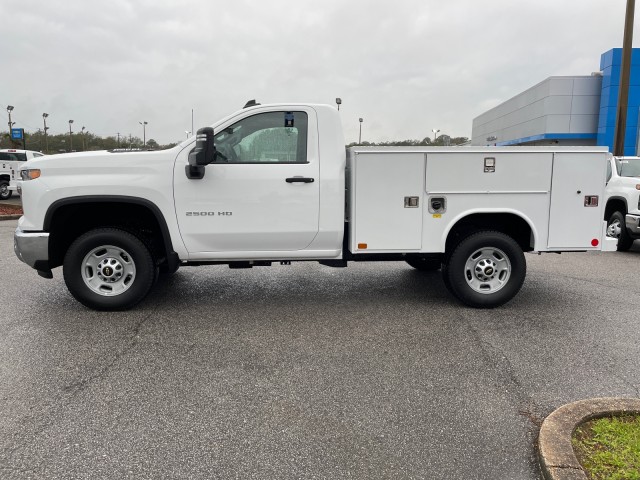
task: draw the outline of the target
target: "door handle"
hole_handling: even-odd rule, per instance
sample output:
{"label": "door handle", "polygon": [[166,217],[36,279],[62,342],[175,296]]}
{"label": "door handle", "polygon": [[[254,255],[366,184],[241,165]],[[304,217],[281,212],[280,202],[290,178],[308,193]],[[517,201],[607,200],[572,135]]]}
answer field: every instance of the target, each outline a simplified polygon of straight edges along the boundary
{"label": "door handle", "polygon": [[288,177],[290,178],[286,178],[286,182],[289,183],[312,183],[314,182],[314,178],[304,177]]}

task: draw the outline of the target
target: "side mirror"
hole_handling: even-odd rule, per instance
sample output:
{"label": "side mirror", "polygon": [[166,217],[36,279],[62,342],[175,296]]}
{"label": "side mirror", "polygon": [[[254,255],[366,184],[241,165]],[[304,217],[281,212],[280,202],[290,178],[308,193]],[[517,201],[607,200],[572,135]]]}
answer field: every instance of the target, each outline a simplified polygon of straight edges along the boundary
{"label": "side mirror", "polygon": [[196,145],[194,150],[189,155],[189,164],[193,166],[204,166],[212,163],[215,159],[215,148],[213,139],[214,131],[212,127],[206,127],[198,130],[196,137]]}
{"label": "side mirror", "polygon": [[203,179],[205,172],[205,166],[213,162],[216,156],[216,151],[213,138],[214,132],[213,128],[209,127],[205,127],[197,130],[196,141],[196,145],[193,151],[189,153],[188,161],[190,165],[186,165],[185,170],[186,176],[190,179]]}

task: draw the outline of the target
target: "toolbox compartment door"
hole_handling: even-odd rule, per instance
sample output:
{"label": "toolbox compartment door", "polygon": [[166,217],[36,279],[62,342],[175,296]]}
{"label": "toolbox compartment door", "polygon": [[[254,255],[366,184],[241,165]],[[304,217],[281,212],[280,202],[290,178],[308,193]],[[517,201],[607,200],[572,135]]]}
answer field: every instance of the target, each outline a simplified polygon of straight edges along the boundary
{"label": "toolbox compartment door", "polygon": [[[583,153],[555,153],[553,163],[552,188],[550,206],[548,248],[553,249],[576,249],[585,250],[602,248],[591,243],[595,238],[601,243],[602,237],[604,210],[604,194],[606,170],[606,153]],[[585,199],[589,196],[598,196],[598,206],[585,206]]]}
{"label": "toolbox compartment door", "polygon": [[[424,195],[425,153],[404,152],[382,153],[374,152],[368,153],[358,152],[354,157],[351,166],[351,216],[350,247],[352,252],[367,253],[405,251],[420,251],[422,244],[422,224]],[[406,206],[404,200],[409,197],[417,198],[417,206]]]}

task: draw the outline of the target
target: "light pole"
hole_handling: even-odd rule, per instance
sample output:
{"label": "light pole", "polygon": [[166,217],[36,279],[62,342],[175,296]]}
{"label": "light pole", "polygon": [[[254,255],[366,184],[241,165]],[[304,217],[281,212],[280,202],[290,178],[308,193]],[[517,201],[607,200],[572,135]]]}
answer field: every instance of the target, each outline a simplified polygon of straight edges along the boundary
{"label": "light pole", "polygon": [[363,143],[361,141],[362,128],[363,118],[359,118],[360,129],[359,130],[359,140],[358,144],[359,144]]}
{"label": "light pole", "polygon": [[188,139],[191,133],[190,131],[185,131],[186,137]]}
{"label": "light pole", "polygon": [[68,123],[69,123],[70,141],[70,147],[69,152],[71,152],[73,151],[72,132],[72,125],[74,121],[75,120],[69,120]]}
{"label": "light pole", "polygon": [[47,131],[49,128],[46,124],[46,119],[49,115],[48,113],[44,113],[42,114],[44,126],[45,149],[45,152],[48,153],[48,140]]}
{"label": "light pole", "polygon": [[335,101],[337,105],[337,109],[338,111],[340,110],[340,106],[342,102],[341,98],[336,98]]}
{"label": "light pole", "polygon": [[441,132],[440,131],[440,129],[432,129],[432,131],[434,134],[434,142],[435,142],[437,137],[437,133]]}
{"label": "light pole", "polygon": [[81,129],[82,138],[83,146],[83,151],[86,151],[85,140],[85,126],[82,126]]}
{"label": "light pole", "polygon": [[146,146],[146,126],[148,123],[147,121],[138,122],[143,126],[143,146]]}
{"label": "light pole", "polygon": [[8,120],[9,130],[10,135],[11,133],[12,125],[16,123],[14,122],[12,122],[11,119],[11,112],[13,111],[14,107],[10,105],[7,106],[7,110],[9,121]]}
{"label": "light pole", "polygon": [[631,60],[634,20],[635,0],[627,0],[624,29],[622,56],[618,96],[618,104],[616,114],[616,118],[614,138],[613,153],[616,156],[624,156],[624,149],[628,100],[628,94],[630,82]]}
{"label": "light pole", "polygon": [[9,133],[10,145],[13,146],[13,140],[11,134],[12,125],[16,123],[11,121],[11,112],[13,111],[14,107],[8,104],[7,109],[8,116],[9,122],[8,120],[9,129]]}

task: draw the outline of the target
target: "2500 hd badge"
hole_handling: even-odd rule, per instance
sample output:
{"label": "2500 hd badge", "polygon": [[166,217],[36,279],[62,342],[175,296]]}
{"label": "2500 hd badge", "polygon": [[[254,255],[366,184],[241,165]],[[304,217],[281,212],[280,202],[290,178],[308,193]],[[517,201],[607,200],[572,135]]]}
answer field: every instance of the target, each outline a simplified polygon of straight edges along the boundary
{"label": "2500 hd badge", "polygon": [[233,212],[213,212],[211,211],[207,212],[208,211],[197,212],[199,211],[189,212],[190,211],[186,212],[186,216],[197,216],[201,217],[220,216],[232,216]]}

